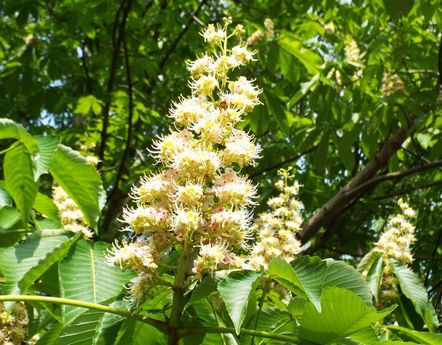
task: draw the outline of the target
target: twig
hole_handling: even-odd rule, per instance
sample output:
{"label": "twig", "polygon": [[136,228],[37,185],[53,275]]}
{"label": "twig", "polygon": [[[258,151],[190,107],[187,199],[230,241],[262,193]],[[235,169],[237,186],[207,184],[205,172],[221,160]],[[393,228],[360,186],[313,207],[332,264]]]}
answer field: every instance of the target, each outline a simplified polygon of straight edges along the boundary
{"label": "twig", "polygon": [[[118,62],[120,53],[120,49],[123,38],[128,15],[132,4],[132,0],[128,0],[125,7],[123,2],[117,11],[112,33],[113,52],[106,92],[108,98],[105,103],[102,110],[102,121],[101,138],[98,153],[99,162],[96,168],[100,169],[103,163],[108,133],[107,133],[109,122],[109,114],[111,103],[111,94],[114,88],[115,79],[118,66]],[[122,19],[118,29],[118,35],[117,33],[117,29],[121,12],[122,14]]]}
{"label": "twig", "polygon": [[441,179],[428,183],[418,185],[405,189],[400,190],[400,191],[383,195],[373,197],[374,200],[381,200],[386,199],[413,192],[417,190],[429,188],[442,184],[442,179]]}
{"label": "twig", "polygon": [[128,104],[128,125],[127,136],[124,150],[121,159],[117,174],[111,191],[108,198],[113,198],[115,193],[117,189],[125,168],[125,163],[129,152],[130,144],[132,136],[132,132],[133,124],[132,126],[134,104],[133,99],[133,93],[131,72],[129,59],[128,55],[127,42],[125,36],[123,36],[123,43],[124,57],[126,69],[127,84],[129,101]]}

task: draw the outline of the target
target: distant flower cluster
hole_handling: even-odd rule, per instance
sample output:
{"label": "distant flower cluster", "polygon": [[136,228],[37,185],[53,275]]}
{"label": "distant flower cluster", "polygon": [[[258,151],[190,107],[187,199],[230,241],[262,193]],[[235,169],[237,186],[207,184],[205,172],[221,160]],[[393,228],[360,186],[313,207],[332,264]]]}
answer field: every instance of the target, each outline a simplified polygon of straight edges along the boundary
{"label": "distant flower cluster", "polygon": [[[243,267],[244,259],[238,253],[245,247],[250,235],[250,214],[249,207],[253,205],[257,188],[239,171],[245,166],[254,165],[261,151],[251,135],[240,129],[235,128],[236,124],[260,102],[258,98],[261,91],[250,80],[243,76],[233,79],[228,78],[229,72],[254,60],[253,54],[242,40],[244,30],[240,24],[230,34],[227,29],[230,21],[226,20],[224,26],[209,25],[201,34],[209,46],[207,53],[187,64],[191,77],[189,83],[191,94],[174,103],[168,115],[175,121],[170,133],[159,138],[154,144],[151,152],[164,169],[156,174],[143,177],[137,186],[133,187],[131,195],[136,205],[124,209],[123,220],[126,225],[124,229],[135,235],[132,241],[115,244],[107,259],[109,263],[124,268],[129,268],[139,274],[129,285],[132,297],[138,301],[158,280],[157,267],[165,265],[169,253],[177,247],[194,255],[192,274],[197,279],[205,273],[212,273],[218,269]],[[240,43],[230,48],[227,41],[233,37]]]}
{"label": "distant flower cluster", "polygon": [[278,171],[279,180],[274,185],[280,192],[279,196],[269,199],[268,204],[270,211],[261,213],[254,223],[252,228],[256,233],[258,238],[257,242],[252,249],[248,262],[253,268],[267,267],[268,263],[273,257],[280,256],[290,262],[300,250],[301,244],[296,236],[301,229],[302,220],[301,213],[302,204],[296,199],[299,191],[299,186],[296,181],[289,186],[289,181],[293,179],[289,169],[285,170],[282,169]]}
{"label": "distant flower cluster", "polygon": [[398,283],[392,272],[393,269],[391,259],[401,262],[406,265],[410,264],[413,260],[411,246],[416,241],[414,233],[415,227],[411,222],[415,219],[416,215],[415,211],[405,202],[400,198],[398,204],[403,212],[390,218],[386,226],[386,231],[380,237],[374,250],[384,254],[384,259],[385,267],[382,280],[381,300],[385,305],[395,301],[399,296],[395,287]]}
{"label": "distant flower cluster", "polygon": [[404,84],[399,75],[395,72],[391,70],[389,70],[384,73],[383,77],[382,86],[382,96],[387,97],[396,93],[401,92],[405,90],[405,88]]}
{"label": "distant flower cluster", "polygon": [[16,345],[23,344],[26,338],[28,329],[28,317],[24,303],[15,303],[10,314],[8,311],[7,312],[3,303],[0,302],[0,336],[1,344],[6,345]]}

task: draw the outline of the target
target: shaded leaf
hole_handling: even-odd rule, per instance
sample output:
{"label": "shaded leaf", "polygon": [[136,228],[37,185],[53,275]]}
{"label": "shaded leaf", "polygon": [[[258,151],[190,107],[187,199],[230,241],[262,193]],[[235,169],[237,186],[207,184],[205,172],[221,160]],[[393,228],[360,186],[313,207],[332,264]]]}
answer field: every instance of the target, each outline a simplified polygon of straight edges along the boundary
{"label": "shaded leaf", "polygon": [[239,334],[241,326],[246,316],[246,314],[249,298],[256,288],[260,278],[261,274],[254,271],[248,271],[245,270],[241,271],[236,271],[232,272],[224,279],[219,282],[218,289],[225,304],[230,317],[234,325],[236,333]]}
{"label": "shaded leaf", "polygon": [[4,294],[18,294],[25,291],[33,284],[35,280],[43,274],[47,269],[65,256],[71,245],[76,241],[77,237],[71,238],[67,236],[65,231],[50,230],[36,231],[24,241],[11,247],[4,248],[0,248],[0,266],[5,278]]}
{"label": "shaded leaf", "polygon": [[23,224],[27,225],[29,216],[38,190],[38,186],[34,179],[34,175],[33,164],[31,156],[25,149],[24,145],[20,144],[7,152],[4,159],[4,168],[5,186],[8,192],[12,196],[17,208],[20,212]]}

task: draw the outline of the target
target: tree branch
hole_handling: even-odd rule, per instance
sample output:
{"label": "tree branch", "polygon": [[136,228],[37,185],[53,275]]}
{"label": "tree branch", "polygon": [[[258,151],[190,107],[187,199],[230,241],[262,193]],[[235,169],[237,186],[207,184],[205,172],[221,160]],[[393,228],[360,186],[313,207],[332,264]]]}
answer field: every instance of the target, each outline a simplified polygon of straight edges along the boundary
{"label": "tree branch", "polygon": [[129,101],[128,104],[128,125],[127,136],[125,146],[115,180],[111,191],[108,198],[113,198],[115,194],[122,176],[125,169],[125,163],[129,153],[130,148],[130,144],[132,136],[132,132],[133,124],[132,126],[134,104],[133,97],[133,87],[131,73],[130,65],[127,46],[127,42],[125,37],[123,37],[123,43],[124,57],[126,69],[127,84]]}
{"label": "tree branch", "polygon": [[378,171],[386,165],[390,157],[397,152],[409,134],[404,128],[401,128],[388,140],[362,170],[348,183],[317,211],[313,217],[311,217],[304,227],[300,235],[301,239],[305,242],[315,235],[320,229],[322,227],[326,225],[335,217],[340,214],[351,199],[353,199],[351,192],[353,190],[374,177]]}
{"label": "tree branch", "polygon": [[435,168],[442,167],[442,161],[438,161],[431,163],[416,167],[400,172],[395,172],[389,173],[382,175],[377,176],[369,180],[350,190],[345,191],[344,193],[347,197],[351,197],[365,190],[370,187],[375,186],[382,182],[387,180],[400,179],[426,170]]}
{"label": "tree branch", "polygon": [[[118,68],[118,64],[121,46],[123,38],[128,15],[132,4],[132,0],[128,0],[127,3],[123,2],[117,11],[112,33],[113,52],[106,91],[108,99],[106,100],[102,110],[102,121],[101,138],[98,153],[99,162],[97,168],[100,169],[102,165],[106,146],[108,125],[109,125],[109,114],[111,103],[111,94],[114,88],[116,73]],[[119,18],[122,13],[122,19],[119,25]],[[117,26],[118,28],[118,35],[117,32]]]}
{"label": "tree branch", "polygon": [[381,200],[390,198],[405,194],[407,194],[417,190],[429,188],[442,184],[442,179],[441,179],[428,183],[422,184],[410,187],[410,188],[403,189],[397,192],[387,194],[373,197],[374,200]]}
{"label": "tree branch", "polygon": [[267,172],[272,171],[281,167],[287,164],[297,160],[303,156],[312,152],[319,146],[315,145],[310,148],[288,159],[283,161],[267,167],[263,169],[253,173],[248,176],[251,178],[253,178]]}

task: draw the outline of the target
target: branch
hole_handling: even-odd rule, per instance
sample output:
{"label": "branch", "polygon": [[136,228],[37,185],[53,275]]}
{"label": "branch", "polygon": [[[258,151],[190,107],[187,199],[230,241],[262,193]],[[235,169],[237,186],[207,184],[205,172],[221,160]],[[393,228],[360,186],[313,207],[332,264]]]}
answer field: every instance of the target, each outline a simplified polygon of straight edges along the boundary
{"label": "branch", "polygon": [[267,172],[272,171],[281,167],[289,163],[297,160],[303,156],[312,152],[319,146],[315,145],[310,148],[300,153],[299,154],[281,162],[275,164],[249,175],[250,178],[253,178]]}
{"label": "branch", "polygon": [[128,106],[128,128],[126,141],[125,148],[123,152],[118,170],[113,187],[109,195],[109,198],[113,198],[115,194],[122,176],[125,168],[125,164],[130,148],[130,144],[132,136],[132,130],[133,110],[134,106],[133,95],[133,87],[129,59],[128,55],[127,42],[125,37],[123,37],[124,60],[125,60],[126,71],[128,94],[129,99]]}
{"label": "branch", "polygon": [[432,163],[412,168],[402,172],[396,172],[388,173],[383,175],[377,176],[361,184],[355,188],[350,190],[345,191],[344,194],[348,197],[354,196],[360,192],[363,191],[369,187],[375,186],[384,181],[389,180],[395,179],[399,179],[421,172],[426,170],[435,168],[442,167],[442,161],[437,161]]}
{"label": "branch", "polygon": [[79,301],[71,299],[64,298],[43,296],[31,295],[0,295],[0,301],[13,301],[36,302],[45,302],[57,304],[69,305],[84,308],[97,310],[118,315],[125,317],[131,318],[144,323],[151,325],[155,327],[167,335],[170,330],[169,326],[165,323],[161,321],[130,312],[103,305],[91,303],[83,301]]}
{"label": "branch", "polygon": [[165,55],[159,64],[159,71],[162,71],[163,68],[170,56],[176,48],[178,44],[182,38],[188,30],[202,8],[207,2],[209,0],[202,0],[195,12],[191,14],[191,16],[188,21],[186,25],[168,49]]}
{"label": "branch", "polygon": [[405,194],[407,194],[417,190],[429,188],[442,184],[442,179],[441,179],[428,183],[422,184],[410,187],[410,188],[400,190],[400,191],[384,195],[378,196],[376,196],[372,199],[377,200],[381,200],[390,198]]}
{"label": "branch", "polygon": [[335,217],[340,214],[345,207],[352,198],[350,192],[375,176],[377,172],[383,168],[387,163],[390,157],[397,152],[409,134],[405,129],[401,128],[389,139],[361,171],[348,183],[317,211],[304,227],[300,235],[303,242],[305,242],[315,235],[320,229],[322,227],[326,225]]}
{"label": "branch", "polygon": [[[201,327],[199,328],[181,328],[177,329],[177,334],[179,338],[190,336],[195,334],[206,333],[221,333],[236,334],[234,327]],[[269,332],[246,329],[242,328],[239,333],[242,335],[248,335],[265,338],[279,340],[295,344],[299,342],[295,335],[290,336],[271,333]]]}
{"label": "branch", "polygon": [[[106,91],[108,99],[106,101],[103,107],[101,116],[103,120],[102,125],[100,147],[99,145],[98,156],[99,162],[97,168],[100,169],[102,165],[106,146],[108,125],[109,125],[109,114],[111,103],[111,94],[114,88],[116,73],[118,68],[118,64],[120,49],[124,35],[124,32],[130,8],[132,4],[132,0],[128,0],[125,7],[123,2],[117,12],[112,32],[113,53]],[[117,32],[117,28],[121,12],[123,12],[123,16],[119,28],[118,35]]]}

